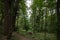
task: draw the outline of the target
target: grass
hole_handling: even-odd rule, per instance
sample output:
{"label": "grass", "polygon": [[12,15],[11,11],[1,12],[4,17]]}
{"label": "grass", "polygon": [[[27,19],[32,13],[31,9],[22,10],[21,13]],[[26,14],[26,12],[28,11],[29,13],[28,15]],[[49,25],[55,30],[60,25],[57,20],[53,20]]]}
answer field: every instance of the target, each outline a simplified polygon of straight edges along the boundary
{"label": "grass", "polygon": [[45,34],[44,32],[38,33],[34,33],[33,35],[29,35],[27,32],[23,31],[24,32],[19,33],[28,38],[33,38],[39,40],[56,40],[56,38],[57,38],[55,33],[47,33]]}
{"label": "grass", "polygon": [[[34,33],[31,35],[27,32],[24,30],[22,31],[17,32],[19,33],[19,34],[28,38],[33,38],[37,40],[56,40],[57,38],[55,33],[47,33],[49,32],[43,33],[45,32],[38,33]],[[13,36],[12,39],[13,40],[19,40]]]}
{"label": "grass", "polygon": [[12,40],[20,40],[16,38],[17,37],[12,36],[11,39]]}

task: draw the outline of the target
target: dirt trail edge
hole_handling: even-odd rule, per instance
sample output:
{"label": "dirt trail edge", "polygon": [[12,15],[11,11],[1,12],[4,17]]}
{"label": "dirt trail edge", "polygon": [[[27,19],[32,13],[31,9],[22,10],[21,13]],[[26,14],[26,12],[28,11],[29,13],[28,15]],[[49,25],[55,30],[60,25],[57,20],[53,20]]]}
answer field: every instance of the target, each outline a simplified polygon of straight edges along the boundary
{"label": "dirt trail edge", "polygon": [[21,35],[16,32],[13,32],[13,37],[14,35],[17,39],[22,40],[35,40],[37,39],[29,38],[25,37]]}

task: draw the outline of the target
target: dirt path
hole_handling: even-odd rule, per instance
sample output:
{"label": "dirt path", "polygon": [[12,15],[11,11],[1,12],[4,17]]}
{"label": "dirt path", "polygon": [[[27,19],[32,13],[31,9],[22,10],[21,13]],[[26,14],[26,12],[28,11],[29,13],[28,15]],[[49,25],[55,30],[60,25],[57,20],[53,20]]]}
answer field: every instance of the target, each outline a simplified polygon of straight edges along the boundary
{"label": "dirt path", "polygon": [[29,38],[25,37],[15,32],[13,34],[17,39],[22,40],[35,40],[37,39]]}
{"label": "dirt path", "polygon": [[[12,35],[15,37],[13,38],[16,38],[18,40],[37,40],[33,38],[28,38],[19,34],[15,32],[14,31]],[[1,40],[6,40],[6,36],[5,36],[0,39]]]}

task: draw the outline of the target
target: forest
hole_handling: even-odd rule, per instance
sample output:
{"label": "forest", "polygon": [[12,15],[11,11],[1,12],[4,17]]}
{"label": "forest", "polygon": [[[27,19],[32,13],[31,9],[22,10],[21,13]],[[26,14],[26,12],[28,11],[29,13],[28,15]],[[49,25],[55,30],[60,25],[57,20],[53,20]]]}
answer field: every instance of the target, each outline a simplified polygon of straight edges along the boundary
{"label": "forest", "polygon": [[60,40],[60,0],[0,0],[0,40]]}

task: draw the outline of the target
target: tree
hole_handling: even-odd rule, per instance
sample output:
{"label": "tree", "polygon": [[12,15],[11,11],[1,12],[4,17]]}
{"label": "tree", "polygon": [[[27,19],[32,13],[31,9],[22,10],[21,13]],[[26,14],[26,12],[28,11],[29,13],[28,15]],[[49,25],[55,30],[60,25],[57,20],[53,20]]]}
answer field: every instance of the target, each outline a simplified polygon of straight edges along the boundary
{"label": "tree", "polygon": [[28,23],[27,13],[26,9],[27,7],[25,3],[26,0],[22,0],[21,2],[20,0],[19,7],[20,7],[18,12],[18,16],[16,22],[16,28],[17,26],[19,31],[20,30],[22,29],[28,31],[29,28]]}
{"label": "tree", "polygon": [[57,40],[60,40],[60,0],[57,0],[57,18],[58,20],[57,21],[58,27],[57,30],[58,28],[57,33]]}
{"label": "tree", "polygon": [[15,22],[17,14],[18,7],[19,5],[19,1],[21,0],[3,0],[4,5],[3,3],[4,7],[4,10],[3,8],[4,12],[3,10],[4,14],[4,20],[3,25],[4,29],[2,30],[4,30],[4,34],[7,38],[7,40],[10,40],[13,30],[14,32],[15,26]]}

